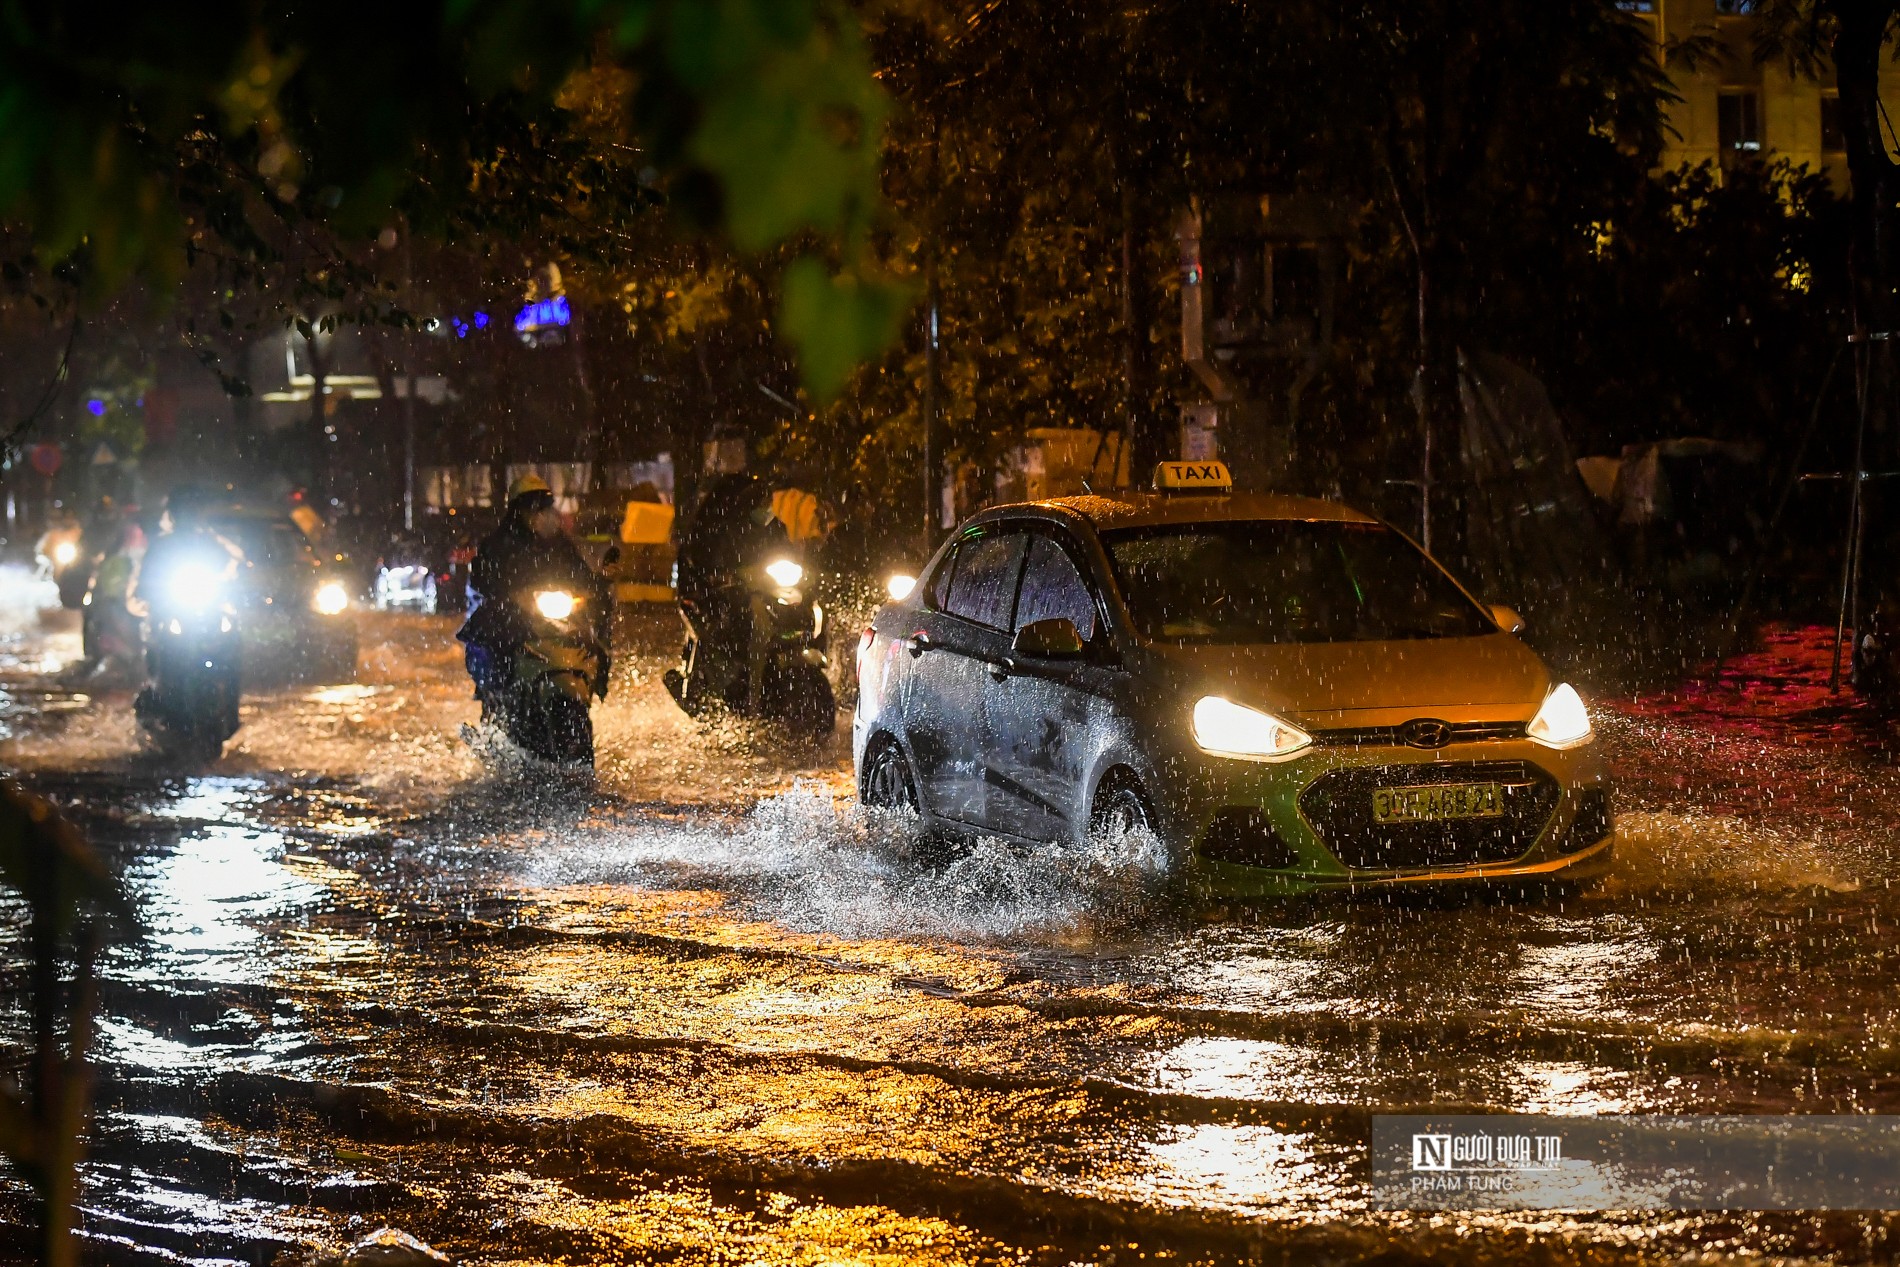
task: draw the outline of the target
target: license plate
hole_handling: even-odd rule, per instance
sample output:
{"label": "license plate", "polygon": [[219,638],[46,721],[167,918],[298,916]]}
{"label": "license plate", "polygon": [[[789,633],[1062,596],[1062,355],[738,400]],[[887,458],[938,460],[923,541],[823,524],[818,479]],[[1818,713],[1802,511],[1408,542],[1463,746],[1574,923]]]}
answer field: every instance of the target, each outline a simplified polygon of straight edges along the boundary
{"label": "license plate", "polygon": [[1422,822],[1501,817],[1504,811],[1500,785],[1496,782],[1387,788],[1373,791],[1373,812],[1375,821],[1382,824]]}

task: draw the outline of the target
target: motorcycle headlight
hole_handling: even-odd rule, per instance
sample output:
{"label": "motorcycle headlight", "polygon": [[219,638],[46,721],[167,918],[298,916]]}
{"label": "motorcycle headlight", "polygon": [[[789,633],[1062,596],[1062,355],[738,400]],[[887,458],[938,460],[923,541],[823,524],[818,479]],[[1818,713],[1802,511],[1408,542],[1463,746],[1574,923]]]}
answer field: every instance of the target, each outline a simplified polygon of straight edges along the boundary
{"label": "motorcycle headlight", "polygon": [[779,587],[790,588],[799,584],[804,574],[804,568],[793,560],[781,559],[768,564],[765,569],[766,575]]}
{"label": "motorcycle headlight", "polygon": [[78,556],[78,548],[76,544],[70,541],[62,541],[55,546],[53,556],[56,564],[63,567],[72,564]]}
{"label": "motorcycle headlight", "polygon": [[201,610],[217,600],[223,585],[222,577],[211,568],[201,563],[186,562],[170,577],[165,587],[166,595],[173,605],[190,610]]}
{"label": "motorcycle headlight", "polygon": [[555,590],[539,591],[535,596],[535,607],[539,614],[548,620],[563,620],[571,616],[576,606],[575,596],[565,591]]}
{"label": "motorcycle headlight", "polygon": [[1593,729],[1583,700],[1569,684],[1559,684],[1546,698],[1526,730],[1527,736],[1535,742],[1554,749],[1567,749],[1586,743],[1593,737]]}
{"label": "motorcycle headlight", "polygon": [[886,588],[891,601],[904,601],[914,590],[918,579],[913,575],[901,574],[895,574],[888,578]]}
{"label": "motorcycle headlight", "polygon": [[326,616],[333,616],[342,613],[349,605],[348,591],[338,582],[327,582],[319,587],[313,596],[312,605],[317,612]]}
{"label": "motorcycle headlight", "polygon": [[1301,729],[1265,712],[1237,704],[1219,696],[1206,696],[1197,701],[1193,711],[1193,731],[1196,743],[1204,750],[1214,754],[1254,760],[1276,760],[1294,755],[1313,744],[1312,737]]}

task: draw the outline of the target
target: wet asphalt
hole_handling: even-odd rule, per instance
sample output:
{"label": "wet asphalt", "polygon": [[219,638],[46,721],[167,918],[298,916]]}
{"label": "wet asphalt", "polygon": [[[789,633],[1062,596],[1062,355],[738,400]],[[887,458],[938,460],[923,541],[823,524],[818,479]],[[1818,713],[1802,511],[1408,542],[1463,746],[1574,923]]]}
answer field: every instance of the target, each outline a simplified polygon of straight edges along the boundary
{"label": "wet asphalt", "polygon": [[[1900,1243],[1893,1215],[1390,1213],[1370,1208],[1365,1150],[1373,1113],[1425,1109],[1562,1113],[1900,1113],[1893,957],[1900,785],[1885,724],[1827,689],[1822,632],[1784,629],[1720,677],[1598,704],[1619,787],[1616,871],[1589,893],[1534,900],[1315,900],[1211,911],[1183,894],[1156,850],[1135,839],[1080,852],[981,846],[943,871],[917,862],[905,829],[851,807],[845,725],[829,745],[801,748],[747,727],[690,724],[665,697],[666,621],[639,622],[598,719],[602,775],[586,786],[468,747],[458,730],[474,718],[448,618],[364,613],[357,681],[266,685],[247,699],[243,729],[215,766],[181,770],[142,750],[126,690],[68,681],[77,631],[15,575],[0,582],[0,766],[59,802],[124,875],[144,925],[107,963],[83,1224],[91,1257],[110,1263],[274,1263],[394,1226],[471,1263],[1677,1262],[1700,1255],[1889,1262]],[[20,1236],[21,1189],[0,1177],[0,1246]]]}

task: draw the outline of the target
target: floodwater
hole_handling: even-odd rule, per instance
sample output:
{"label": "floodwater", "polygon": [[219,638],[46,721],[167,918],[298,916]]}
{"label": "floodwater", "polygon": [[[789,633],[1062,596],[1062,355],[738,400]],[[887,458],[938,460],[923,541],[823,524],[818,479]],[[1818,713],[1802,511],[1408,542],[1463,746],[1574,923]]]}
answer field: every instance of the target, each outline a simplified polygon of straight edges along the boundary
{"label": "floodwater", "polygon": [[[1721,680],[1606,706],[1600,730],[1619,774],[1618,866],[1598,889],[1560,901],[1389,902],[1328,900],[1209,912],[1179,892],[1157,850],[1135,838],[1085,854],[982,848],[942,872],[912,862],[905,828],[852,808],[844,737],[814,753],[741,729],[700,730],[679,715],[658,685],[663,635],[619,663],[613,699],[597,712],[603,756],[598,788],[482,759],[456,736],[473,714],[446,618],[365,614],[359,681],[260,692],[224,759],[203,771],[172,769],[140,750],[127,693],[60,685],[78,638],[62,617],[35,617],[38,590],[0,576],[0,763],[62,804],[124,873],[145,925],[108,963],[83,1227],[95,1258],[116,1263],[266,1263],[396,1227],[470,1263],[691,1263],[1672,1262],[1703,1255],[1853,1262],[1893,1258],[1897,1226],[1890,1215],[1406,1214],[1370,1210],[1364,1150],[1375,1111],[1900,1113],[1892,886],[1900,783],[1882,724],[1826,691],[1820,633],[1784,630]],[[20,1191],[0,1179],[0,1238],[19,1235]]]}

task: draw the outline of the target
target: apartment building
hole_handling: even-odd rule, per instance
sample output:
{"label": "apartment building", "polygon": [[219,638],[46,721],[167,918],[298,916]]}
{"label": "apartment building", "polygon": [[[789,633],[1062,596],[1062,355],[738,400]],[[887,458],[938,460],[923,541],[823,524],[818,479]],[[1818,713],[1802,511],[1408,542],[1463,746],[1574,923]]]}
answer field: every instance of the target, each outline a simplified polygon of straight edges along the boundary
{"label": "apartment building", "polygon": [[[1664,167],[1705,163],[1726,167],[1738,161],[1785,161],[1826,172],[1839,190],[1846,191],[1848,175],[1836,93],[1831,72],[1823,66],[1815,77],[1794,73],[1783,60],[1756,61],[1755,0],[1619,0],[1620,6],[1653,28],[1658,56],[1668,66],[1680,100],[1669,109]],[[1691,68],[1669,53],[1692,44],[1713,43],[1715,53]]]}

